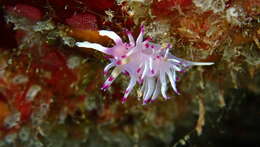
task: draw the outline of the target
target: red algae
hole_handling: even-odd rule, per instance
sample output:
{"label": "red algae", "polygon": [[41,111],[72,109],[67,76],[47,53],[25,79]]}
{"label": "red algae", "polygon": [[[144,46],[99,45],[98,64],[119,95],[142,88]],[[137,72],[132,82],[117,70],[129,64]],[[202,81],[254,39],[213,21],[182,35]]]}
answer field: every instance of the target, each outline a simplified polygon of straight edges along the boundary
{"label": "red algae", "polygon": [[67,24],[76,29],[93,30],[97,30],[97,20],[95,16],[87,13],[83,13],[85,14],[78,14],[71,16],[72,17],[66,19]]}
{"label": "red algae", "polygon": [[180,12],[182,8],[188,7],[192,5],[192,0],[166,0],[160,1],[156,0],[155,2],[154,0],[151,6],[153,11],[153,14],[159,17],[163,16],[166,17],[173,14],[177,11],[179,11]]}
{"label": "red algae", "polygon": [[83,3],[89,8],[93,10],[95,10],[99,12],[102,11],[110,9],[113,7],[114,7],[115,3],[115,0],[82,0]]}
{"label": "red algae", "polygon": [[42,19],[43,15],[41,11],[39,9],[29,5],[21,4],[17,4],[14,6],[7,6],[6,8],[7,12],[11,13],[15,13],[17,15],[22,17],[26,17],[26,18],[31,20],[32,21],[38,21]]}
{"label": "red algae", "polygon": [[[18,0],[7,1],[3,0],[0,12],[0,32],[3,36],[0,41],[0,146],[24,146],[28,147],[43,146],[145,146],[176,146],[187,143],[193,146],[203,146],[207,142],[214,146],[220,146],[232,137],[240,137],[237,141],[260,142],[239,136],[242,128],[248,128],[248,123],[259,124],[255,113],[260,102],[252,97],[259,97],[259,47],[259,0],[133,0],[44,0],[40,1]],[[164,100],[162,96],[158,96],[158,101],[146,100],[147,105],[141,105],[142,90],[140,86],[136,86],[123,105],[121,99],[124,94],[128,94],[129,90],[124,91],[128,84],[131,73],[124,71],[111,86],[105,85],[106,93],[100,89],[105,78],[112,82],[117,71],[110,77],[106,77],[110,70],[103,72],[104,66],[113,60],[112,56],[107,56],[90,48],[78,48],[75,43],[85,41],[101,45],[109,48],[114,46],[113,37],[102,36],[101,30],[117,33],[125,50],[129,50],[131,44],[126,44],[129,33],[133,31],[133,38],[137,39],[140,26],[146,28],[143,32],[144,40],[152,40],[153,44],[143,44],[149,49],[144,52],[151,53],[158,43],[163,47],[170,47],[165,43],[170,43],[173,48],[168,50],[168,54],[187,60],[199,62],[214,62],[213,66],[203,67],[185,68],[186,73],[177,73],[176,81],[180,95],[175,94],[169,87],[167,93],[170,99]],[[120,56],[123,60],[117,63],[120,68],[129,62],[127,56]],[[250,128],[241,131],[247,136],[254,136]],[[229,125],[231,121],[239,125],[239,130]],[[246,125],[242,125],[241,119],[247,120]],[[115,54],[123,52],[120,46]],[[152,76],[156,71],[151,69]],[[202,137],[193,137],[200,134]],[[151,88],[151,84],[146,85]]]}

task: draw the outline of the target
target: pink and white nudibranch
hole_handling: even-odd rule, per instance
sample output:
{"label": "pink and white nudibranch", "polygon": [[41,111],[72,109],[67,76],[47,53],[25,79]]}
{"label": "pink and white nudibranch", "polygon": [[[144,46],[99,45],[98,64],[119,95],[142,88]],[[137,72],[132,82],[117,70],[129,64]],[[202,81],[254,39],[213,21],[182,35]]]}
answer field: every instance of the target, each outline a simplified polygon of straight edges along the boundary
{"label": "pink and white nudibranch", "polygon": [[141,90],[143,98],[143,104],[153,101],[158,97],[161,92],[163,98],[167,99],[169,98],[166,93],[167,89],[167,78],[170,82],[171,86],[175,92],[175,93],[180,94],[176,88],[177,72],[183,72],[189,67],[195,65],[203,66],[215,64],[211,62],[193,62],[178,58],[170,53],[169,49],[173,47],[169,44],[164,46],[151,42],[151,37],[143,41],[144,32],[144,28],[142,25],[140,33],[138,37],[135,42],[131,32],[127,32],[129,43],[123,42],[121,38],[114,31],[100,30],[99,33],[102,36],[106,36],[112,39],[115,43],[114,47],[109,48],[96,43],[84,42],[78,42],[75,44],[79,47],[91,48],[113,57],[109,60],[111,61],[104,69],[104,73],[107,74],[110,69],[114,67],[110,75],[103,85],[101,89],[106,90],[118,76],[121,73],[127,73],[130,77],[130,81],[128,86],[125,91],[122,99],[122,103],[126,102],[127,98],[129,94],[138,82],[141,86]]}

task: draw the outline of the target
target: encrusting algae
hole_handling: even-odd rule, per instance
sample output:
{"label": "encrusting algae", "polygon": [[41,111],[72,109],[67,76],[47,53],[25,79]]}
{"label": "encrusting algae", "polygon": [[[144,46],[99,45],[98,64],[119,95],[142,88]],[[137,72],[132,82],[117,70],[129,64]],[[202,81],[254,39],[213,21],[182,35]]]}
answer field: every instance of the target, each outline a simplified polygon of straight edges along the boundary
{"label": "encrusting algae", "polygon": [[[60,147],[67,146],[122,146],[126,147],[139,146],[145,147],[160,146],[204,146],[209,144],[213,146],[221,146],[232,136],[232,143],[242,144],[251,142],[259,144],[259,140],[254,140],[254,132],[251,128],[260,123],[256,118],[259,101],[254,97],[259,97],[259,65],[260,61],[259,38],[259,16],[260,4],[258,0],[154,0],[74,0],[66,1],[60,0],[24,1],[20,0],[14,1],[2,0],[0,10],[0,32],[3,36],[0,41],[0,147],[19,146],[33,147],[50,146]],[[241,139],[241,131],[244,136],[251,136]],[[230,127],[230,122],[237,122]]]}

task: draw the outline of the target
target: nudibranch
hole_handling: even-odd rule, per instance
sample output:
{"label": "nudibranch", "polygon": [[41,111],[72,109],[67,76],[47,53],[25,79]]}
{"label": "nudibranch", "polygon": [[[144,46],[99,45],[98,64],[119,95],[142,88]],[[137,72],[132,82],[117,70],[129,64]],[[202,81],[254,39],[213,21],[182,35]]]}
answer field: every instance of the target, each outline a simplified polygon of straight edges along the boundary
{"label": "nudibranch", "polygon": [[144,39],[144,26],[141,26],[141,30],[139,35],[135,41],[130,31],[126,32],[130,43],[123,42],[119,35],[112,31],[104,30],[100,30],[99,33],[102,36],[106,36],[112,39],[115,43],[114,47],[109,48],[96,43],[84,42],[77,42],[76,44],[78,47],[91,48],[101,52],[112,57],[110,60],[111,61],[104,69],[104,74],[108,74],[109,70],[112,68],[114,68],[109,76],[103,85],[101,89],[104,90],[108,89],[112,83],[118,76],[121,73],[125,73],[130,76],[130,81],[128,86],[125,91],[122,99],[122,103],[125,103],[129,94],[137,83],[141,85],[141,89],[143,104],[156,100],[160,93],[161,93],[164,99],[168,99],[167,92],[168,79],[172,88],[176,94],[180,94],[179,93],[176,87],[176,81],[178,80],[177,73],[186,71],[188,67],[196,65],[200,66],[211,65],[215,63],[209,62],[195,62],[184,60],[173,55],[168,51],[173,47],[169,44],[165,45],[161,45],[151,42],[151,38]]}

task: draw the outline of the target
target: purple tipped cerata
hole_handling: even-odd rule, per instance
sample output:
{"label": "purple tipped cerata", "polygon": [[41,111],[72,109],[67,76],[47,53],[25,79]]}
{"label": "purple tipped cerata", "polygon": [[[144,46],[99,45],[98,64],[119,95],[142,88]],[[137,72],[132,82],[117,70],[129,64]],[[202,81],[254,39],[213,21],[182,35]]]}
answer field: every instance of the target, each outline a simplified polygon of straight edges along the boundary
{"label": "purple tipped cerata", "polygon": [[169,80],[172,88],[176,94],[180,94],[176,88],[177,72],[182,72],[189,67],[195,65],[211,65],[215,63],[209,62],[193,62],[178,58],[170,53],[169,49],[173,47],[170,44],[166,45],[161,45],[150,42],[152,38],[148,38],[145,40],[143,40],[144,32],[144,28],[142,25],[140,33],[138,37],[135,42],[131,32],[127,31],[127,35],[130,43],[125,43],[115,32],[111,31],[103,30],[99,31],[100,36],[106,36],[112,39],[115,43],[114,47],[109,48],[96,43],[84,42],[78,42],[75,44],[79,47],[91,48],[97,50],[113,57],[110,61],[111,61],[104,69],[104,73],[107,74],[111,68],[114,68],[108,78],[103,85],[101,89],[105,90],[110,87],[110,86],[120,73],[127,73],[130,77],[130,81],[128,86],[125,91],[122,99],[122,103],[126,102],[128,96],[136,84],[138,82],[141,86],[141,91],[143,99],[143,104],[146,104],[148,102],[153,102],[161,92],[163,98],[167,99],[169,98],[166,93],[167,89],[167,84]]}

